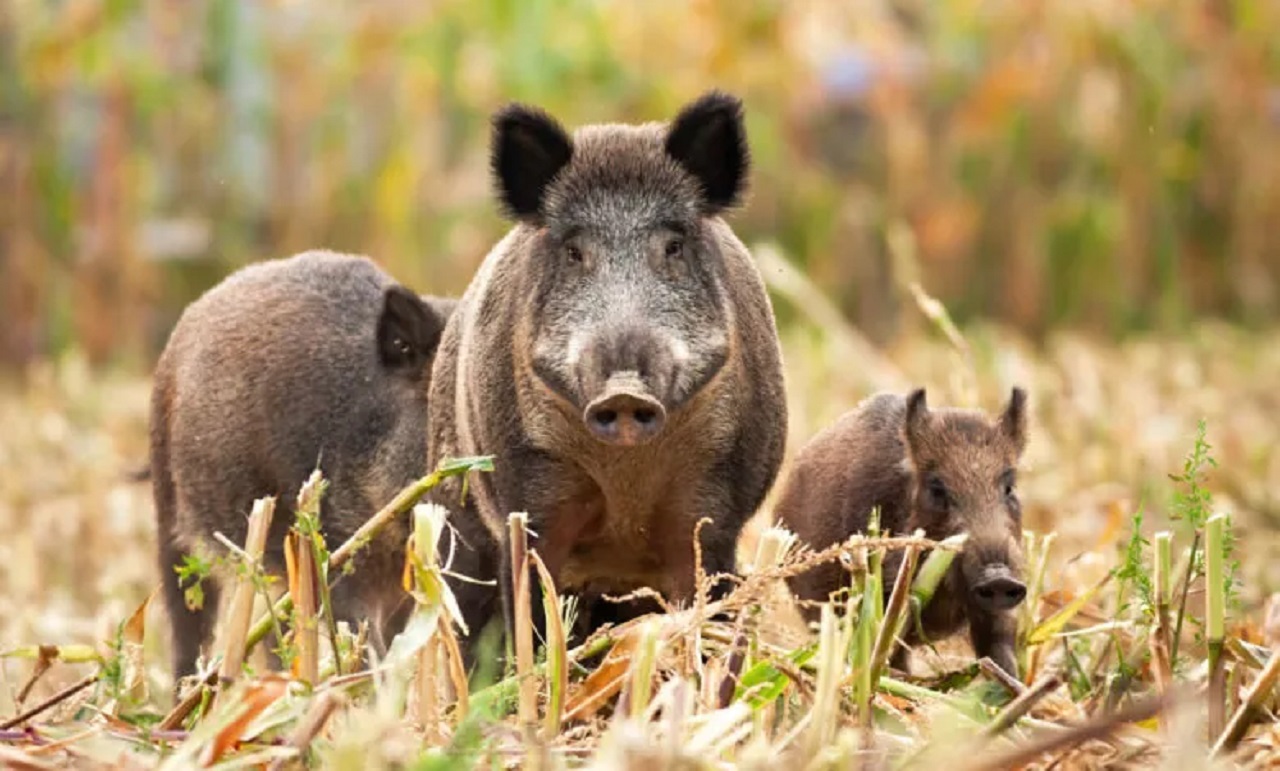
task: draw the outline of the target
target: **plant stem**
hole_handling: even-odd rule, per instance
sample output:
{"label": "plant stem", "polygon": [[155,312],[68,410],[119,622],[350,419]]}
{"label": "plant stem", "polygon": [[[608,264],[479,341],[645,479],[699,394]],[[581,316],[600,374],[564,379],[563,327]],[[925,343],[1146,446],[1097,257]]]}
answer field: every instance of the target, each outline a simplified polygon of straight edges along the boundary
{"label": "plant stem", "polygon": [[18,715],[0,724],[0,730],[5,730],[17,726],[55,706],[98,681],[101,673],[96,672],[58,692],[52,696]]}
{"label": "plant stem", "polygon": [[[328,566],[330,574],[342,568],[378,532],[396,517],[408,511],[423,495],[449,476],[463,473],[471,467],[455,465],[455,461],[444,461],[437,470],[421,478],[401,491],[396,497],[366,522],[345,542],[336,550],[330,553]],[[286,595],[271,607],[266,615],[258,619],[251,630],[246,641],[246,649],[251,648],[265,638],[273,626],[273,619],[288,614],[292,609],[292,600]]]}
{"label": "plant stem", "polygon": [[1221,735],[1223,731],[1226,682],[1222,655],[1225,635],[1225,587],[1223,569],[1225,558],[1226,515],[1218,514],[1207,519],[1205,531],[1205,554],[1206,566],[1205,593],[1206,635],[1208,652],[1209,686],[1206,695],[1208,702],[1208,725],[1210,738]]}
{"label": "plant stem", "polygon": [[1169,604],[1171,569],[1171,547],[1172,535],[1168,530],[1155,533],[1154,540],[1155,561],[1154,572],[1155,629],[1150,641],[1152,654],[1154,674],[1157,686],[1162,692],[1168,689],[1172,683],[1172,669],[1170,652],[1169,613]]}
{"label": "plant stem", "polygon": [[870,676],[872,682],[876,682],[905,623],[911,586],[919,553],[917,547],[907,547],[898,570],[875,645],[871,659]]}
{"label": "plant stem", "polygon": [[508,518],[508,540],[510,544],[510,556],[514,606],[516,666],[519,683],[518,719],[523,727],[531,728],[537,717],[537,682],[533,674],[534,654],[533,629],[529,580],[530,567],[528,557],[527,512],[512,512]]}
{"label": "plant stem", "polygon": [[1271,695],[1280,676],[1280,649],[1271,655],[1261,673],[1251,686],[1239,708],[1235,712],[1226,728],[1218,737],[1212,749],[1214,755],[1231,751],[1243,737],[1249,728],[1263,713],[1264,704]]}
{"label": "plant stem", "polygon": [[247,649],[244,643],[251,619],[256,577],[264,550],[275,508],[275,497],[267,497],[256,500],[249,517],[245,548],[245,560],[230,610],[227,626],[228,635],[219,672],[219,681],[224,682],[232,681],[239,677]]}
{"label": "plant stem", "polygon": [[1188,558],[1176,622],[1174,627],[1170,650],[1170,666],[1176,671],[1177,657],[1190,586],[1195,572],[1195,557],[1200,544],[1201,535],[1198,530],[1194,535],[1192,544],[1188,553]]}
{"label": "plant stem", "polygon": [[1020,719],[1031,712],[1032,708],[1064,682],[1059,674],[1050,674],[1035,683],[1009,702],[984,730],[984,734],[991,737],[999,735],[1012,726]]}

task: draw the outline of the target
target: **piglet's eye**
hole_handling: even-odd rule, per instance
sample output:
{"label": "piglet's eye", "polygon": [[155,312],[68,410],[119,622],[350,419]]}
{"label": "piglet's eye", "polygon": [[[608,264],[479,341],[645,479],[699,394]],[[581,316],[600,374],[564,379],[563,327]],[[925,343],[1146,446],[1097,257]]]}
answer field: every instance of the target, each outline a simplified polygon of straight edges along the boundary
{"label": "piglet's eye", "polygon": [[950,498],[949,493],[945,484],[942,480],[935,477],[929,479],[927,483],[927,493],[931,506],[938,509],[945,509],[949,506]]}
{"label": "piglet's eye", "polygon": [[1000,483],[1003,494],[1006,498],[1011,498],[1015,495],[1016,479],[1015,475],[1011,470],[1002,475]]}
{"label": "piglet's eye", "polygon": [[565,254],[567,259],[572,263],[579,264],[583,262],[583,255],[581,249],[576,246],[570,245],[565,247]]}
{"label": "piglet's eye", "polygon": [[684,241],[678,238],[669,240],[665,246],[665,256],[670,259],[678,258],[683,255],[684,247]]}

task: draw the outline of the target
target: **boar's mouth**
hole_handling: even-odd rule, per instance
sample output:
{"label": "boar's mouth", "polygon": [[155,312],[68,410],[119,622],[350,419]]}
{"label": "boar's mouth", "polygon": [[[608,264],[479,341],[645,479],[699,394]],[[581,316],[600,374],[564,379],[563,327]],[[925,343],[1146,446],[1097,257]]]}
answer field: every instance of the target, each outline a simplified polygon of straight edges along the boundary
{"label": "boar's mouth", "polygon": [[599,442],[621,447],[632,447],[647,444],[661,434],[666,422],[666,408],[649,390],[636,372],[620,372],[611,376],[604,386],[603,391],[589,402],[583,412],[583,421],[589,433]]}

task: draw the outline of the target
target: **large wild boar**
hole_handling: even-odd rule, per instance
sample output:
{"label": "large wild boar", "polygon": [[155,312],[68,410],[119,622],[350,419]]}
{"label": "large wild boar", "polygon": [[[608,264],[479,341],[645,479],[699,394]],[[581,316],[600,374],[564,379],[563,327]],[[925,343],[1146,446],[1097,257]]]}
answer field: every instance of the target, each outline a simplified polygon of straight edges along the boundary
{"label": "large wild boar", "polygon": [[[822,549],[866,530],[872,508],[879,506],[881,530],[904,536],[919,528],[936,541],[963,532],[968,536],[965,548],[922,616],[925,637],[933,640],[956,632],[967,622],[976,654],[990,658],[1008,673],[1016,674],[1014,609],[1027,594],[1022,580],[1021,509],[1015,486],[1017,466],[1027,440],[1025,392],[1015,387],[1003,413],[993,421],[980,411],[949,408],[929,410],[924,389],[914,391],[908,398],[892,394],[877,394],[812,439],[798,455],[775,507],[775,517],[812,548]],[[849,584],[849,575],[838,563],[825,563],[788,580],[792,590],[801,600],[822,601]],[[892,551],[886,561],[886,585],[893,585],[902,553]],[[894,654],[897,667],[908,667],[908,651],[902,647]],[[817,619],[818,609],[808,604],[801,609],[808,621]],[[912,625],[906,642],[920,642]]]}
{"label": "large wild boar", "polygon": [[[739,100],[714,91],[686,106],[670,124],[584,126],[570,136],[552,117],[534,107],[507,106],[493,120],[492,159],[498,198],[517,224],[490,252],[463,297],[442,339],[431,387],[430,464],[449,456],[494,455],[495,472],[471,479],[465,509],[456,516],[465,545],[455,564],[458,570],[480,578],[498,576],[509,629],[512,581],[505,543],[508,513],[528,511],[534,546],[563,591],[622,594],[645,585],[676,601],[691,599],[695,590],[694,526],[701,517],[711,520],[700,536],[706,573],[733,573],[737,537],[772,485],[782,459],[787,418],[779,348],[771,306],[755,263],[720,215],[740,202],[747,182],[748,151]],[[458,583],[461,604],[473,634],[495,611],[493,593],[473,584]],[[436,499],[456,509],[462,491],[455,480],[439,488]],[[534,596],[535,626],[542,627],[541,601]]]}
{"label": "large wild boar", "polygon": [[[174,677],[192,673],[201,646],[208,643],[221,593],[217,574],[205,579],[203,606],[189,610],[175,568],[192,550],[211,555],[224,551],[211,537],[218,530],[235,543],[244,543],[252,501],[267,494],[279,497],[265,556],[268,569],[283,571],[283,535],[294,519],[293,505],[300,486],[317,466],[331,483],[321,506],[322,529],[329,548],[335,548],[406,485],[421,476],[426,465],[427,389],[431,363],[453,301],[416,296],[366,258],[315,251],[251,265],[231,275],[184,310],[157,364],[152,394],[151,471],[159,535],[159,566],[172,627]],[[336,617],[354,623],[369,618],[373,643],[381,646],[403,623],[409,607],[401,583],[406,525],[387,527],[356,559],[355,572],[339,580],[332,595]]]}

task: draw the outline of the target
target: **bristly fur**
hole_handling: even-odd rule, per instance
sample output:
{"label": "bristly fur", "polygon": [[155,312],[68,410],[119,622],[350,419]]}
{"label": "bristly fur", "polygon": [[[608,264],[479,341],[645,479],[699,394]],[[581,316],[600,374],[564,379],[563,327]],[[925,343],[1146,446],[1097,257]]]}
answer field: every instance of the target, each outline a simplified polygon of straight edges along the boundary
{"label": "bristly fur", "polygon": [[[509,511],[528,511],[540,554],[562,591],[619,595],[647,585],[674,599],[689,599],[693,591],[693,526],[704,514],[713,520],[702,532],[703,565],[709,573],[733,572],[737,536],[766,494],[781,464],[786,422],[780,348],[765,286],[747,250],[717,213],[740,198],[748,165],[740,105],[730,96],[710,94],[684,108],[673,123],[589,125],[576,129],[567,145],[555,121],[532,108],[507,109],[496,119],[493,154],[503,206],[524,213],[510,233],[492,249],[468,289],[442,340],[432,383],[429,464],[453,455],[495,455],[495,471],[469,481],[465,508],[452,520],[461,530],[455,570],[478,579],[500,578],[503,602],[510,608],[511,581],[502,543]],[[648,405],[663,418],[659,429],[647,417],[644,444],[609,443],[591,422],[591,411],[614,397]],[[492,589],[457,581],[454,588],[469,629],[478,630],[497,609]],[[456,510],[461,483],[450,479],[431,495]],[[586,603],[581,616],[588,626],[614,614]],[[535,627],[541,624],[541,601],[533,599]]]}
{"label": "bristly fur", "polygon": [[[265,555],[268,570],[283,570],[282,540],[293,521],[294,500],[302,483],[318,466],[331,485],[320,506],[323,531],[330,548],[335,548],[425,468],[426,445],[421,427],[427,418],[426,394],[433,356],[452,303],[410,293],[367,258],[318,251],[253,264],[231,275],[184,310],[155,368],[151,417],[151,471],[158,532],[160,572],[172,627],[174,676],[192,673],[200,647],[209,641],[220,598],[218,575],[204,579],[205,607],[189,612],[174,567],[194,550],[222,553],[212,534],[217,530],[237,544],[246,538],[246,516],[256,498],[271,495],[279,497]],[[379,534],[357,559],[356,571],[334,588],[334,615],[354,623],[370,619],[375,645],[385,643],[403,621],[409,605],[399,583],[406,530],[400,523]]]}
{"label": "bristly fur", "polygon": [[[916,389],[906,397],[884,393],[869,398],[815,438],[799,452],[775,508],[775,517],[813,548],[822,549],[865,529],[871,509],[879,506],[881,530],[904,536],[919,528],[936,541],[963,531],[970,535],[966,548],[923,616],[925,634],[932,639],[954,632],[967,621],[978,655],[990,655],[1007,671],[1013,671],[1013,614],[988,614],[975,608],[968,589],[991,564],[1005,567],[1013,577],[1021,574],[1021,508],[1014,489],[1017,464],[1026,442],[1025,391],[1016,387],[1003,414],[993,418],[977,410],[930,409],[924,389]],[[838,564],[828,562],[789,580],[790,587],[801,600],[819,601],[848,585],[848,575]],[[886,583],[892,583],[901,555],[893,552],[886,560]],[[806,606],[801,609],[809,620],[816,619],[816,609]]]}

